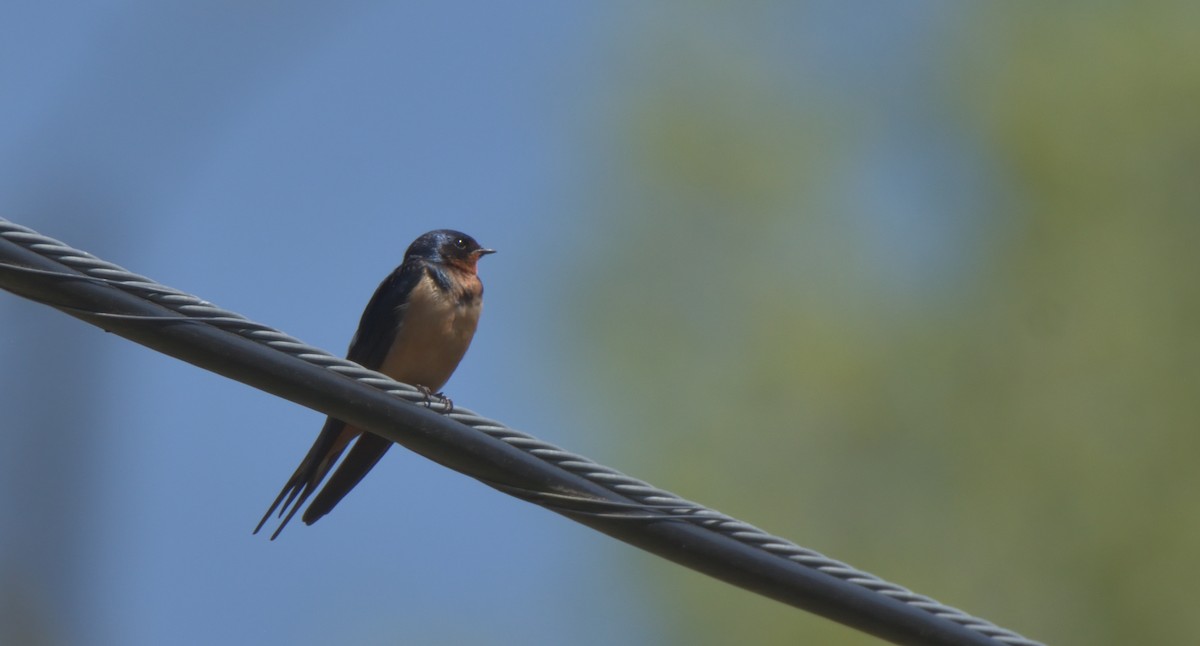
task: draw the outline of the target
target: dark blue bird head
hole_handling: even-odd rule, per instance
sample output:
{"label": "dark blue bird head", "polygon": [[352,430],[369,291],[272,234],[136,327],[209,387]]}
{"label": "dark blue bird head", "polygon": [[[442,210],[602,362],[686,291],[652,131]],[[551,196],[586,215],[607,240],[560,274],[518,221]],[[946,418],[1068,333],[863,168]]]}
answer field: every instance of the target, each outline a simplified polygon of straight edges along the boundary
{"label": "dark blue bird head", "polygon": [[494,252],[495,250],[484,248],[472,237],[459,231],[445,229],[431,231],[420,236],[411,244],[405,254],[405,259],[422,259],[430,262],[443,263],[463,266],[472,270],[480,257]]}

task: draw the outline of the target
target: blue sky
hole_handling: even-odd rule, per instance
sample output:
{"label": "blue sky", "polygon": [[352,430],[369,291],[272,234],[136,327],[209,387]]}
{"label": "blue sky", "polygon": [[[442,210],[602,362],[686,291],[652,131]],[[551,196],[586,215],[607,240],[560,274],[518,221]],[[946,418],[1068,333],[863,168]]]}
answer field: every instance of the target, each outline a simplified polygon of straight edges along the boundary
{"label": "blue sky", "polygon": [[[598,61],[606,21],[595,9],[550,2],[527,4],[518,12],[484,3],[433,4],[417,9],[376,2],[335,8],[228,4],[221,8],[129,2],[59,8],[31,3],[5,10],[0,75],[7,90],[0,121],[4,216],[339,353],[345,348],[366,300],[415,236],[431,228],[460,227],[501,252],[484,262],[487,312],[471,353],[448,388],[458,402],[570,446],[574,425],[556,386],[569,376],[552,372],[557,320],[549,311],[557,269],[580,241],[583,223],[556,212],[574,149],[605,81]],[[626,547],[396,449],[336,514],[311,528],[295,524],[274,544],[249,533],[320,427],[321,416],[78,324],[52,310],[6,298],[2,310],[38,339],[6,335],[5,365],[40,365],[44,370],[4,370],[27,396],[5,404],[33,421],[20,426],[34,433],[52,407],[70,429],[69,446],[30,447],[12,437],[3,460],[41,460],[32,481],[7,481],[0,571],[33,601],[52,608],[54,632],[65,643],[556,643],[570,631],[583,643],[639,642],[654,635],[613,561]],[[52,489],[66,479],[71,488],[25,503],[29,488]],[[71,347],[92,352],[88,362],[73,361]]]}
{"label": "blue sky", "polygon": [[[416,235],[433,228],[461,228],[500,252],[482,263],[488,303],[476,342],[446,390],[464,406],[605,462],[613,452],[593,423],[578,424],[571,330],[555,306],[569,287],[561,281],[605,222],[570,195],[596,166],[583,153],[601,139],[630,60],[623,44],[648,10],[637,3],[526,3],[517,8],[492,3],[184,4],[128,1],[102,4],[13,3],[0,13],[0,215],[333,351],[344,351],[364,304]],[[44,307],[0,296],[0,355],[10,426],[0,461],[0,573],[33,604],[53,608],[56,636],[65,644],[326,643],[563,643],[657,643],[662,637],[634,573],[646,567],[673,567],[396,449],[332,515],[310,528],[295,523],[274,544],[249,533],[321,426],[322,416],[100,332]],[[777,46],[804,36],[811,74],[787,80],[854,94],[879,77],[897,81],[875,91],[902,108],[915,90],[901,82],[911,68],[881,69],[861,62],[912,50],[924,27],[883,16],[863,21],[832,3],[817,3],[802,22],[801,11],[780,11],[793,21],[775,25]],[[862,175],[868,205],[896,204],[903,222],[927,211],[919,187],[933,180],[916,165],[902,188],[885,184],[889,169],[910,164],[882,152]],[[47,426],[65,429],[57,438],[28,438]],[[879,230],[908,228],[884,219]]]}

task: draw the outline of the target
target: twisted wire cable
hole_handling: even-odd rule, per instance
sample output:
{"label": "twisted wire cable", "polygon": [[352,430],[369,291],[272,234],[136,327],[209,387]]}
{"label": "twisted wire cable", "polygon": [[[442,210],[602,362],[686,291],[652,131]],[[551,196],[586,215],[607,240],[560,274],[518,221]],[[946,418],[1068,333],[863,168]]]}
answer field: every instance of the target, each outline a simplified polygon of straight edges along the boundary
{"label": "twisted wire cable", "polygon": [[[55,271],[0,262],[0,270],[46,275],[63,280],[82,280],[111,286],[171,310],[183,317],[116,314],[88,310],[89,316],[134,319],[165,324],[200,323],[228,332],[352,379],[409,402],[427,407],[464,425],[623,497],[626,501],[607,500],[574,493],[531,488],[480,478],[494,488],[566,515],[653,522],[669,521],[689,524],[728,537],[740,543],[895,600],[990,639],[995,643],[1013,646],[1042,646],[1016,633],[855,568],[669,492],[460,407],[430,398],[425,392],[295,339],[281,332],[189,294],[161,284],[0,217],[0,237],[74,271]],[[74,304],[44,301],[48,305],[70,311]]]}

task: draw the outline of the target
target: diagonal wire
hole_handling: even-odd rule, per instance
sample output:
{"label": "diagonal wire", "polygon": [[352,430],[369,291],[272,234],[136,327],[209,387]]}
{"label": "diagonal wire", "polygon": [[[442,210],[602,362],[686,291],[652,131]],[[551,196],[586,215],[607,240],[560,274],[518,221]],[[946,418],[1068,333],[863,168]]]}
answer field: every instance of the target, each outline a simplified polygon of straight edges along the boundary
{"label": "diagonal wire", "polygon": [[[992,643],[1016,646],[1041,646],[1040,643],[831,558],[669,492],[460,407],[430,399],[426,393],[313,346],[192,295],[160,284],[0,217],[0,238],[61,264],[68,272],[0,262],[0,272],[20,273],[67,281],[84,281],[113,287],[166,308],[179,316],[136,315],[100,312],[69,303],[42,301],[63,310],[83,309],[89,317],[131,320],[162,325],[201,324],[228,332],[352,379],[409,402],[430,408],[464,425],[623,497],[626,501],[603,499],[582,494],[534,488],[483,478],[484,483],[509,494],[569,516],[583,516],[634,521],[670,521],[696,526],[902,603],[991,639]],[[854,622],[838,619],[853,626]]]}

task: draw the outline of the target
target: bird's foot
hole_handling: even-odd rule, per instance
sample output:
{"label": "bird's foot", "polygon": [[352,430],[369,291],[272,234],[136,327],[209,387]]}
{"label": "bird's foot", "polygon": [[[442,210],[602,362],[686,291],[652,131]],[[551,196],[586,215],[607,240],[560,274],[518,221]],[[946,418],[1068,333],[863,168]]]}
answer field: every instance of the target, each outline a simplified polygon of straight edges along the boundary
{"label": "bird's foot", "polygon": [[428,408],[432,408],[435,402],[444,408],[443,414],[447,414],[453,411],[454,406],[452,400],[441,391],[435,393],[428,387],[418,385],[417,388],[424,396],[424,405]]}

